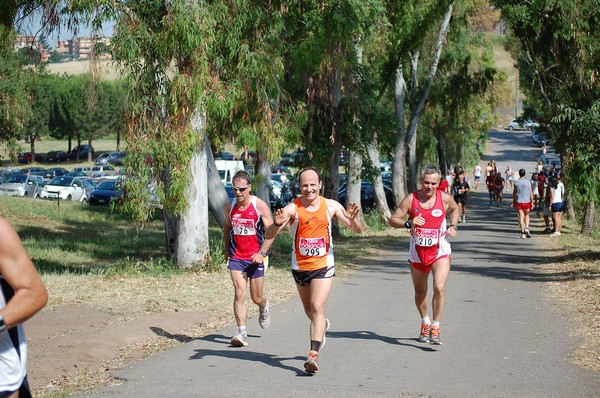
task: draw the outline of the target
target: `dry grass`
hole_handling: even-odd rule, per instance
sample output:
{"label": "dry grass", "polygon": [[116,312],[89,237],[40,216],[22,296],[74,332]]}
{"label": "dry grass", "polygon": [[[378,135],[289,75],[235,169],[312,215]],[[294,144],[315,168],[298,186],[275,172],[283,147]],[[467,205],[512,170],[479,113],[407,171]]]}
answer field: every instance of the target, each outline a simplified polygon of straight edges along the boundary
{"label": "dry grass", "polygon": [[[549,252],[553,249],[555,254],[550,258],[545,270],[553,276],[553,280],[547,283],[549,294],[559,300],[564,310],[574,318],[574,327],[571,333],[580,343],[573,355],[572,361],[580,367],[600,372],[600,249],[597,238],[587,237],[578,234],[578,227],[571,223],[567,222],[563,228],[563,235],[558,239],[549,237],[544,243]],[[560,254],[556,255],[557,243]]]}

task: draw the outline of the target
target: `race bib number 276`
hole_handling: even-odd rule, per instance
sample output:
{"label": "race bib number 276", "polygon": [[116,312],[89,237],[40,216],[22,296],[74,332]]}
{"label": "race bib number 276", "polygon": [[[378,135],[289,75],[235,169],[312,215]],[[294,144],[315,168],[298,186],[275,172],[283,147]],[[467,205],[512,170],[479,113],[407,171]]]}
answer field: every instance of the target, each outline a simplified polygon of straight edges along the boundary
{"label": "race bib number 276", "polygon": [[232,222],[233,231],[235,235],[256,235],[256,230],[252,219],[246,219],[234,218],[230,221]]}

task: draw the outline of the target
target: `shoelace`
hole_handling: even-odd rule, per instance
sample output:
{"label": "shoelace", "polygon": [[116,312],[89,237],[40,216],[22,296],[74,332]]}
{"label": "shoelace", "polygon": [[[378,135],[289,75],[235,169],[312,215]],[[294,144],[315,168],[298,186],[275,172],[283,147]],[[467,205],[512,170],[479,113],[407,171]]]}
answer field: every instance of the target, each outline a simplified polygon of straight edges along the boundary
{"label": "shoelace", "polygon": [[422,324],[421,327],[421,334],[428,336],[430,332],[431,325],[426,324]]}

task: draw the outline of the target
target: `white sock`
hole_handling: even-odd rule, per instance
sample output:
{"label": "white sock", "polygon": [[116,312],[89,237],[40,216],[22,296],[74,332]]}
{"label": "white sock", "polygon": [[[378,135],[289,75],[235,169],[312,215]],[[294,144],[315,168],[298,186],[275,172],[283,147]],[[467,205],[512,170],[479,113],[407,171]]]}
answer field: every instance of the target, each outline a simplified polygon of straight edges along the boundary
{"label": "white sock", "polygon": [[247,334],[246,330],[246,326],[239,326],[239,333],[242,334]]}
{"label": "white sock", "polygon": [[431,321],[428,315],[422,318],[422,324],[431,324]]}
{"label": "white sock", "polygon": [[440,324],[440,322],[439,321],[435,321],[435,319],[432,323],[432,327],[436,327],[439,328]]}

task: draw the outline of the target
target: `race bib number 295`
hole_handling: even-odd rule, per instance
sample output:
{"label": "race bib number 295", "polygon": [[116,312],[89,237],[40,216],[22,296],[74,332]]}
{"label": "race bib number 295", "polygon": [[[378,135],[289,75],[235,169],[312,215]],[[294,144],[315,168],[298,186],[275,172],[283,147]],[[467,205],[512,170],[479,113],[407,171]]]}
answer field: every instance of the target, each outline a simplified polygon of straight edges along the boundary
{"label": "race bib number 295", "polygon": [[324,236],[319,238],[300,238],[299,245],[299,253],[304,256],[311,257],[323,257],[326,253],[326,240]]}

